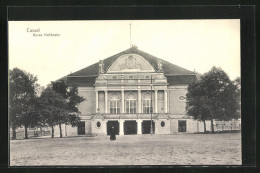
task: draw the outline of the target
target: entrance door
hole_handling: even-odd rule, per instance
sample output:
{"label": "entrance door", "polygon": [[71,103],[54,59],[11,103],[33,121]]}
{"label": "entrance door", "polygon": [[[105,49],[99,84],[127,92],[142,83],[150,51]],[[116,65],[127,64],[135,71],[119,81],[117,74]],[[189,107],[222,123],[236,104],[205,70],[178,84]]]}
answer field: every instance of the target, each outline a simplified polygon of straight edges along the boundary
{"label": "entrance door", "polygon": [[85,135],[85,122],[83,121],[82,123],[82,121],[78,123],[78,135]]}
{"label": "entrance door", "polygon": [[125,121],[124,124],[124,134],[126,135],[137,134],[137,122],[135,121]]}
{"label": "entrance door", "polygon": [[179,120],[178,123],[178,131],[181,132],[186,132],[186,121],[184,120]]}
{"label": "entrance door", "polygon": [[115,131],[115,135],[119,135],[119,122],[117,121],[108,121],[107,124],[107,135],[111,135],[112,125],[114,127]]}
{"label": "entrance door", "polygon": [[[151,128],[151,121],[150,120],[146,120],[142,122],[142,134],[150,134]],[[152,123],[153,135],[155,132],[155,124],[153,120]]]}

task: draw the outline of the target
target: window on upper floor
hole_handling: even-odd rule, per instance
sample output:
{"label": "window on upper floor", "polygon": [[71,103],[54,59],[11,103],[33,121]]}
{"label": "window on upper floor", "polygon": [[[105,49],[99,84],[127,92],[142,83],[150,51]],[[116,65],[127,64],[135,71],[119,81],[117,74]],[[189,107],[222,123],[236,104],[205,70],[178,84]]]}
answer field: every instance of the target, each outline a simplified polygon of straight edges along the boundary
{"label": "window on upper floor", "polygon": [[126,113],[131,114],[136,113],[136,100],[134,99],[127,99],[126,102],[126,106],[125,104],[126,108]]}
{"label": "window on upper floor", "polygon": [[114,100],[110,100],[110,114],[119,114],[120,112],[120,100],[118,99],[112,99]]}
{"label": "window on upper floor", "polygon": [[143,113],[149,114],[147,113],[152,113],[152,109],[151,100],[149,99],[143,99]]}

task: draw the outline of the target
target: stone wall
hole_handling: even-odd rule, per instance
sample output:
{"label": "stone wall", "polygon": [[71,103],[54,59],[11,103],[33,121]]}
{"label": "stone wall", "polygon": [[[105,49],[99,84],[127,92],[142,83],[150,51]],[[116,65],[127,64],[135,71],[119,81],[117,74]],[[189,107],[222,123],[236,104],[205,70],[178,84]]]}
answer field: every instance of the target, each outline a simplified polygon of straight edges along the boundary
{"label": "stone wall", "polygon": [[[164,119],[158,119],[160,120],[155,120],[155,134],[170,134],[170,129],[171,123],[170,125],[170,120]],[[164,122],[164,127],[160,126],[163,125],[160,123]]]}
{"label": "stone wall", "polygon": [[95,104],[96,98],[94,90],[94,87],[79,87],[78,91],[79,95],[85,98],[85,102],[84,100],[79,106],[79,111],[80,111],[82,115],[89,115],[95,113],[95,108],[96,108]]}
{"label": "stone wall", "polygon": [[174,89],[169,89],[169,90],[168,94],[169,92],[168,99],[169,97],[168,101],[169,99],[168,107],[170,115],[171,114],[181,114],[185,115],[186,113],[186,109],[185,111],[186,104],[185,100],[179,100],[180,95],[181,96],[185,96],[186,98],[187,89],[185,88],[172,88]]}
{"label": "stone wall", "polygon": [[[94,119],[96,120],[91,120],[91,130],[93,135],[107,135],[107,121],[100,119]],[[97,122],[100,122],[101,126],[99,127],[97,127]]]}
{"label": "stone wall", "polygon": [[[191,119],[187,119],[181,118],[183,119],[171,119],[170,121],[171,129],[170,127],[170,132],[171,134],[180,133],[193,133],[198,132],[199,127],[198,125],[198,121],[196,120]],[[179,132],[179,121],[186,121],[186,132]]]}

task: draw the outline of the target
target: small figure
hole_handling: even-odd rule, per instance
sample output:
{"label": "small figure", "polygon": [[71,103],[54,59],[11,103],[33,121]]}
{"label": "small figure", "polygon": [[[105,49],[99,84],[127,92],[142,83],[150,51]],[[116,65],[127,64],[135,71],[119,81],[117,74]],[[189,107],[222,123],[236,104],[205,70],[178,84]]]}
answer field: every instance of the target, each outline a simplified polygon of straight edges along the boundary
{"label": "small figure", "polygon": [[114,125],[113,127],[112,125],[111,131],[110,140],[112,141],[116,140],[115,131]]}
{"label": "small figure", "polygon": [[162,60],[158,59],[157,63],[158,67],[158,71],[161,72],[164,70],[162,68],[163,64]]}
{"label": "small figure", "polygon": [[99,63],[99,73],[102,74],[104,73],[104,64],[102,60],[100,60]]}

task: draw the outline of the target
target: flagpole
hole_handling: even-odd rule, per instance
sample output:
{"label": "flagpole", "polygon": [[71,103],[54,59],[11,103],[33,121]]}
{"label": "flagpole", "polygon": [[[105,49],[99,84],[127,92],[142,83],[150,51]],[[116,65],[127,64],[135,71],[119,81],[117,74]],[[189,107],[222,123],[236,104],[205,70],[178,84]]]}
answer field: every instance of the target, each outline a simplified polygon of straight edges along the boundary
{"label": "flagpole", "polygon": [[130,49],[131,47],[131,22],[130,24]]}

